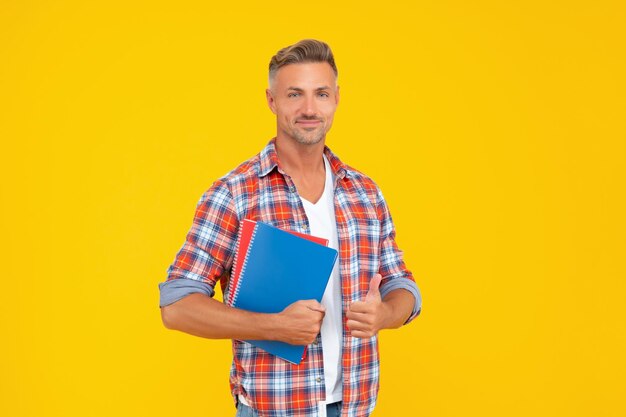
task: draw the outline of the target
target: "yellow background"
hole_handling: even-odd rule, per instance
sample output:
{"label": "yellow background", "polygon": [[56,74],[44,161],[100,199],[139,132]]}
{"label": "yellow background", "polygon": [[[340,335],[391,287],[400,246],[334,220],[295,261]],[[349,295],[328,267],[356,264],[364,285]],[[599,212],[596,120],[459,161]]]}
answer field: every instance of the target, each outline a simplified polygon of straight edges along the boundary
{"label": "yellow background", "polygon": [[191,223],[196,201],[212,181],[260,150],[275,133],[275,124],[264,98],[268,60],[280,48],[309,36],[330,43],[337,58],[342,98],[327,144],[345,161],[371,175],[384,190],[396,222],[399,242],[424,296],[423,314],[410,326],[382,333],[382,379],[377,416],[626,416],[625,210],[625,3],[621,1],[427,2],[231,2],[33,1],[3,0],[0,6],[0,97],[2,266],[0,416],[234,416],[228,388],[230,342],[196,338],[161,326],[157,290]]}

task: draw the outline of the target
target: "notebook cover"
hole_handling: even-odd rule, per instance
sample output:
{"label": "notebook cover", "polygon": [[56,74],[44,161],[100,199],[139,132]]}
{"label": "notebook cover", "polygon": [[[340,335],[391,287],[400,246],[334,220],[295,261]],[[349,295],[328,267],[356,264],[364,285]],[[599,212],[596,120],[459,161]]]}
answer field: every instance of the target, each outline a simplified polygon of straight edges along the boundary
{"label": "notebook cover", "polygon": [[[248,219],[244,219],[241,223],[239,233],[235,258],[234,259],[232,271],[230,280],[231,282],[230,288],[237,288],[239,277],[243,262],[247,253],[250,242],[255,229],[256,221]],[[295,235],[312,241],[325,246],[328,246],[328,239],[323,238],[288,230],[284,230]],[[227,304],[232,306],[235,291],[231,290],[227,302]]]}
{"label": "notebook cover", "polygon": [[[229,299],[234,307],[250,311],[266,313],[278,313],[297,300],[315,299],[320,303],[338,254],[337,251],[310,240],[310,235],[302,237],[261,222],[256,222],[251,233],[245,220],[241,231],[239,251],[234,266],[238,268]],[[278,341],[245,340],[250,343],[295,364],[299,364],[303,357],[305,346],[292,345]],[[248,246],[247,251],[243,251],[247,241]]]}

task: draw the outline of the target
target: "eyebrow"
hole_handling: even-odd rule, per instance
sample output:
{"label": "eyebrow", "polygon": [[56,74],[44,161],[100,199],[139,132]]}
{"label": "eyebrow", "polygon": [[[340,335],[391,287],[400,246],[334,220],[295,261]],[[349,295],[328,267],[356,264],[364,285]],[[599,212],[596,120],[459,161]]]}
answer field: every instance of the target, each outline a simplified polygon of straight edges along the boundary
{"label": "eyebrow", "polygon": [[[293,87],[288,87],[287,91],[288,90],[292,90],[300,92],[303,92],[304,90],[298,87],[295,87],[291,86]],[[325,90],[329,90],[331,88],[328,86],[323,86],[315,89],[315,91]]]}

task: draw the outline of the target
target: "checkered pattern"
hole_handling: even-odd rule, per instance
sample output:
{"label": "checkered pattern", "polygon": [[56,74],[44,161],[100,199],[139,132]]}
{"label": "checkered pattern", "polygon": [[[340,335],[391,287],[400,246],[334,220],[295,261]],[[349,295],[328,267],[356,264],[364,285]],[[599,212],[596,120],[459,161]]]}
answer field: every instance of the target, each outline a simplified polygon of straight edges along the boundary
{"label": "checkered pattern", "polygon": [[[168,271],[168,280],[184,278],[202,281],[214,287],[219,280],[226,300],[229,296],[228,275],[233,262],[239,222],[246,218],[305,233],[309,231],[308,221],[293,181],[282,171],[275,149],[275,138],[260,153],[215,182],[203,195],[198,204],[193,223],[185,242]],[[383,276],[382,288],[393,280],[413,280],[412,274],[406,268],[394,239],[395,231],[388,208],[379,189],[371,179],[341,162],[327,147],[325,153],[331,165],[335,179],[335,210],[339,242],[339,262],[342,291],[342,303],[344,312],[351,303],[363,299],[368,292],[370,279],[378,272]],[[231,391],[236,402],[239,393],[263,416],[318,416],[318,402],[324,400],[325,394],[321,340],[319,334],[316,343],[309,345],[305,360],[297,367],[244,342],[233,341],[233,362],[230,375]],[[368,416],[374,408],[379,386],[379,354],[377,337],[362,339],[345,336],[343,340],[342,360],[343,374],[343,416]],[[344,314],[344,334],[348,333]]]}

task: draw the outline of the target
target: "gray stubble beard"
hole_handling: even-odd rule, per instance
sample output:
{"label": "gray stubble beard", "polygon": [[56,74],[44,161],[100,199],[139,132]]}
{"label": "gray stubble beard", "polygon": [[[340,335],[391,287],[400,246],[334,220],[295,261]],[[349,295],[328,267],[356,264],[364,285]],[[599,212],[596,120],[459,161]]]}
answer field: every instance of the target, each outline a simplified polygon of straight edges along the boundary
{"label": "gray stubble beard", "polygon": [[291,135],[299,144],[308,145],[314,145],[318,143],[323,139],[324,139],[327,132],[323,129],[319,130],[313,137],[302,135],[301,132],[294,128]]}

